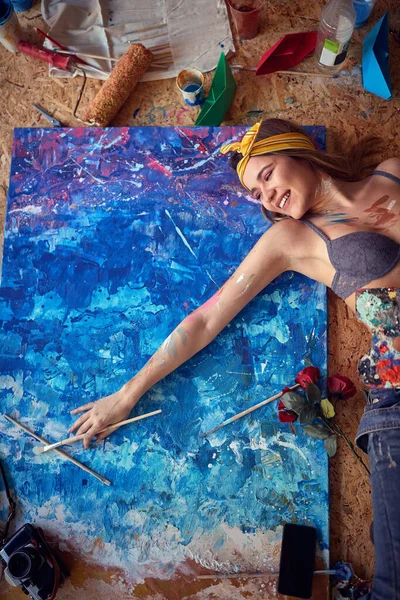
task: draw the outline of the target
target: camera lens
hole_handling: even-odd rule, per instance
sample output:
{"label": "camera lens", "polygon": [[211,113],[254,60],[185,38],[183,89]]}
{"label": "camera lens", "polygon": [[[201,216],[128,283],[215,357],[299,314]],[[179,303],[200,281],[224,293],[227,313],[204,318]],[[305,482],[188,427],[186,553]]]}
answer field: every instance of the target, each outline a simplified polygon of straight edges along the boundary
{"label": "camera lens", "polygon": [[9,572],[13,577],[23,579],[32,576],[40,562],[40,558],[35,550],[27,550],[17,551],[11,555],[8,564],[8,568]]}

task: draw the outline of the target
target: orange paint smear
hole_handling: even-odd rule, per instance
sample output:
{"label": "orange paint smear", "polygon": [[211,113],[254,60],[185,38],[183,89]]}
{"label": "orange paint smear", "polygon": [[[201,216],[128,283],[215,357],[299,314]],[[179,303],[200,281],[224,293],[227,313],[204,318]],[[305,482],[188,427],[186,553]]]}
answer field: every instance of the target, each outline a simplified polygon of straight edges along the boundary
{"label": "orange paint smear", "polygon": [[379,377],[383,384],[387,383],[396,385],[400,384],[400,365],[393,365],[391,360],[387,359],[383,359],[376,363],[376,367],[377,373]]}

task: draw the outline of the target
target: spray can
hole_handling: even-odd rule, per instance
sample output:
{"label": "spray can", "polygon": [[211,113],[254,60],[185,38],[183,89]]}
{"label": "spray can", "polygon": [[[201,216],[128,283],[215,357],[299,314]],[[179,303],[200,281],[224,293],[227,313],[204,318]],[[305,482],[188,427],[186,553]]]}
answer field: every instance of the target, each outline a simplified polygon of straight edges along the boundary
{"label": "spray can", "polygon": [[353,5],[352,0],[330,0],[322,11],[315,53],[315,57],[318,69],[322,72],[328,74],[334,74],[342,68],[347,54],[347,49],[353,33],[356,15]]}
{"label": "spray can", "polygon": [[15,13],[12,5],[9,0],[0,0],[0,43],[8,50],[14,53],[18,51],[18,43],[21,38],[21,31],[18,19]]}

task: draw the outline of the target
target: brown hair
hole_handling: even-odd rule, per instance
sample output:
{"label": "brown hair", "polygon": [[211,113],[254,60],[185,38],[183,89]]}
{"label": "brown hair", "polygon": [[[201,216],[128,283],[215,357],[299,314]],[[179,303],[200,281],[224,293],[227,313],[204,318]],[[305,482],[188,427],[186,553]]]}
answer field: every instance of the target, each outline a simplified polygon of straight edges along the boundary
{"label": "brown hair", "polygon": [[[297,149],[280,151],[279,154],[283,154],[292,158],[306,160],[312,168],[323,171],[332,177],[346,181],[356,181],[369,174],[379,163],[371,158],[380,151],[382,140],[377,137],[370,136],[361,140],[356,146],[345,153],[337,153],[318,150],[305,150]],[[295,132],[308,135],[301,127],[290,121],[281,119],[269,119],[263,121],[259,130],[256,141],[280,134]],[[268,211],[261,204],[261,210],[265,218],[273,222],[283,219],[289,218],[279,213]],[[229,159],[230,166],[236,170],[237,165],[242,157],[242,153],[236,152]]]}

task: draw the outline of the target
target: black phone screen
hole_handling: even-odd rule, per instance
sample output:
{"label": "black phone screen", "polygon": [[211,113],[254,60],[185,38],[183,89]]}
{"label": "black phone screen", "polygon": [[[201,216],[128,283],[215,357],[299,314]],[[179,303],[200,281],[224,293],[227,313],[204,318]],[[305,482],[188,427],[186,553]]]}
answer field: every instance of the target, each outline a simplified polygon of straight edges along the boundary
{"label": "black phone screen", "polygon": [[279,593],[305,599],[311,598],[312,593],[312,582],[315,565],[316,537],[316,529],[312,527],[294,524],[285,524],[283,531],[278,587]]}

